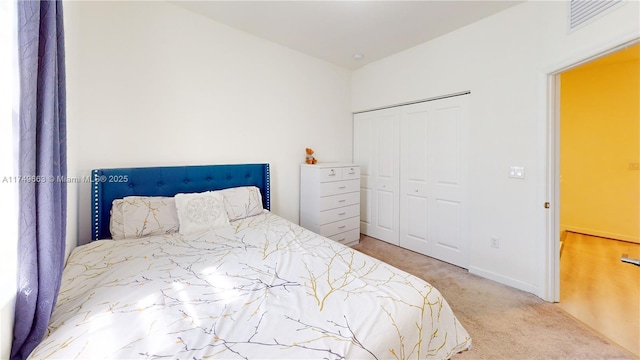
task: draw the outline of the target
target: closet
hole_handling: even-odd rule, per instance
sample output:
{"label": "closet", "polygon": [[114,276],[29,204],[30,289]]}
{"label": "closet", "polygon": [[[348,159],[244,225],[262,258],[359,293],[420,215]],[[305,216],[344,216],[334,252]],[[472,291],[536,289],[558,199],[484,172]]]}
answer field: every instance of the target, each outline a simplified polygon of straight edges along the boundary
{"label": "closet", "polygon": [[361,233],[450,263],[468,269],[469,259],[468,186],[468,144],[469,132],[468,105],[469,95],[466,94],[354,114],[354,162],[361,166]]}

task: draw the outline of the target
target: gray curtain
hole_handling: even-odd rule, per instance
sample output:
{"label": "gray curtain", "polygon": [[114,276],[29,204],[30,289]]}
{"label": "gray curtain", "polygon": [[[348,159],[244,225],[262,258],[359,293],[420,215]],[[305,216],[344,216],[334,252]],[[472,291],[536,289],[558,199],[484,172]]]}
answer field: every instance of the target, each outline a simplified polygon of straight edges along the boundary
{"label": "gray curtain", "polygon": [[63,180],[66,176],[66,110],[63,17],[61,1],[41,1],[27,0],[17,2],[18,22],[18,56],[20,76],[19,131],[19,201],[18,276],[18,287],[15,308],[14,335],[10,359],[25,359],[44,336],[58,294],[64,261],[66,229],[66,184]]}

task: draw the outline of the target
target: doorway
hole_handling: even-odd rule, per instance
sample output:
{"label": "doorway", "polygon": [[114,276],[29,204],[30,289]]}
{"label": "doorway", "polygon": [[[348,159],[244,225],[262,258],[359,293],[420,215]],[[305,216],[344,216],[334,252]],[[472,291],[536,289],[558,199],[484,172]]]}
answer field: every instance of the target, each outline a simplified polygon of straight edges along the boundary
{"label": "doorway", "polygon": [[555,111],[556,171],[556,237],[560,239],[558,289],[557,298],[559,307],[636,355],[640,357],[640,345],[637,341],[640,336],[640,269],[621,262],[620,257],[624,252],[635,258],[640,255],[640,193],[640,186],[638,166],[640,127],[640,87],[638,83],[640,64],[640,45],[637,41],[577,66],[573,66],[555,74],[557,102]]}

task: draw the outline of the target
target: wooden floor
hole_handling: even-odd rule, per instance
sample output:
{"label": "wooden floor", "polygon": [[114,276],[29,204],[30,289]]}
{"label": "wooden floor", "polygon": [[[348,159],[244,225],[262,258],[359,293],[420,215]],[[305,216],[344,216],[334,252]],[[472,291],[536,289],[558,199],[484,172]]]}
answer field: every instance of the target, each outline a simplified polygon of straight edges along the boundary
{"label": "wooden floor", "polygon": [[630,258],[640,258],[640,244],[614,240],[568,232],[564,238],[560,264],[560,301],[557,305],[574,317],[596,330],[638,356],[640,356],[640,267],[620,262],[621,254],[628,254]]}

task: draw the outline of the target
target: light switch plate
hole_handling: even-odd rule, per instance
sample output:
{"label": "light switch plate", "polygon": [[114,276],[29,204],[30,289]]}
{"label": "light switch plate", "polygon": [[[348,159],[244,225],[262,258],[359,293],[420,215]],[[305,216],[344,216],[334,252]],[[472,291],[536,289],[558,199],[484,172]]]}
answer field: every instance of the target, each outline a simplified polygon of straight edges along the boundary
{"label": "light switch plate", "polygon": [[524,179],[525,175],[525,171],[524,167],[520,166],[511,166],[510,169],[509,173],[509,177],[512,178]]}

